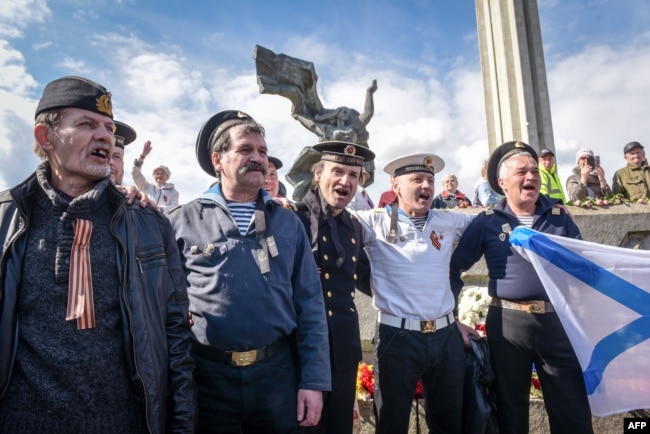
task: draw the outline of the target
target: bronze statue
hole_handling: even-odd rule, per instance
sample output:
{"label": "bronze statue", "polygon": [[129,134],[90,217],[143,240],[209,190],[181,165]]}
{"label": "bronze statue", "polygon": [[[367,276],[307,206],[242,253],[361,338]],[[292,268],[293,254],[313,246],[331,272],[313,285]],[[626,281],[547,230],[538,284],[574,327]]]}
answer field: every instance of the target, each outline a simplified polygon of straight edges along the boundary
{"label": "bronze statue", "polygon": [[[332,140],[352,142],[367,147],[369,136],[366,127],[374,113],[373,95],[377,88],[377,81],[373,80],[371,86],[367,89],[364,112],[360,113],[354,109],[346,107],[339,107],[335,109],[324,109],[318,96],[316,85],[318,80],[313,63],[274,52],[256,44],[254,52],[254,58],[256,63],[257,77],[260,93],[279,95],[289,99],[292,103],[291,115],[306,128],[318,136],[320,142]],[[294,187],[293,200],[300,200],[309,188],[312,179],[311,166],[320,160],[320,155],[309,146],[305,146],[296,159],[286,178]],[[370,175],[364,186],[372,184],[374,177],[374,163],[370,162],[365,164],[365,169]]]}

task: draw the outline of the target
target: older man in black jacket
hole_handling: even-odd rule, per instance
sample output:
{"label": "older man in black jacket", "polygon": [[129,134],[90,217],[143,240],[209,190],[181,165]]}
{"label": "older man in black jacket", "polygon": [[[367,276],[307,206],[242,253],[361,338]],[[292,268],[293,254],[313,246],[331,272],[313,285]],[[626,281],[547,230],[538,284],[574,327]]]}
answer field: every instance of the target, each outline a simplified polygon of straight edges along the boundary
{"label": "older man in black jacket", "polygon": [[181,262],[171,226],[161,212],[129,204],[110,180],[110,161],[115,142],[111,95],[103,86],[81,77],[63,77],[47,85],[37,108],[34,151],[44,160],[24,183],[0,194],[0,239],[4,247],[0,263],[0,433],[41,432],[58,433],[79,432],[193,432],[197,413],[190,344],[189,304]]}

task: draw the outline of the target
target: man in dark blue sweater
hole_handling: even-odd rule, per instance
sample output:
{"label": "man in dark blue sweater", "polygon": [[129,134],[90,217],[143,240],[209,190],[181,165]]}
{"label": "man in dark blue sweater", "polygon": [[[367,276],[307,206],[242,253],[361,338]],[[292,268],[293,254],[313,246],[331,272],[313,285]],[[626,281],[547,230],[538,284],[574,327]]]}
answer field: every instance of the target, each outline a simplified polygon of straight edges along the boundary
{"label": "man in dark blue sweater", "polygon": [[581,239],[578,227],[561,207],[554,206],[554,202],[539,193],[541,183],[536,152],[531,147],[521,142],[508,142],[497,148],[490,158],[487,170],[488,180],[493,190],[506,196],[494,208],[481,213],[469,225],[452,257],[451,266],[451,282],[454,293],[457,297],[462,288],[461,272],[468,269],[484,255],[488,267],[489,279],[488,290],[493,299],[485,322],[496,379],[498,421],[501,433],[517,433],[528,432],[529,396],[532,363],[535,364],[542,387],[552,432],[592,433],[590,411],[580,365],[566,334],[532,265],[512,250],[508,241],[509,234],[514,227],[523,225],[541,232]]}

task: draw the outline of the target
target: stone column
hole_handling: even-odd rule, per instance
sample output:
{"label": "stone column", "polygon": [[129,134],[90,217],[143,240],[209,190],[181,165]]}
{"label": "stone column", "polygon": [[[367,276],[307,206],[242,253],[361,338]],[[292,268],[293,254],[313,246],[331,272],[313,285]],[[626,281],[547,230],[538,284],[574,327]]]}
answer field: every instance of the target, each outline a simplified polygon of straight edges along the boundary
{"label": "stone column", "polygon": [[488,142],[490,153],[502,143],[512,140],[522,140],[538,150],[545,147],[555,152],[550,109],[537,0],[476,0],[476,11],[487,120]]}

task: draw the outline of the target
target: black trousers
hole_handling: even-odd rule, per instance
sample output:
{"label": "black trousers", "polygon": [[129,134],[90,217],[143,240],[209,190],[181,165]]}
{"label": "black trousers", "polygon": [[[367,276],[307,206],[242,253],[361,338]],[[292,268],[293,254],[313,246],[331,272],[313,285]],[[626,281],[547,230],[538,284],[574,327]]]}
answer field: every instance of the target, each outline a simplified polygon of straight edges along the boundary
{"label": "black trousers", "polygon": [[574,351],[556,313],[536,314],[490,306],[486,320],[486,329],[495,377],[496,402],[498,409],[497,413],[500,432],[516,434],[529,432],[529,402],[532,368],[534,362],[542,388],[542,391],[552,433],[563,433],[580,434],[593,432],[591,415],[581,368]]}
{"label": "black trousers", "polygon": [[356,394],[356,382],[358,367],[354,366],[340,371],[332,372],[332,392],[324,392],[324,405],[319,424],[315,427],[303,428],[298,432],[305,434],[351,434],[353,427],[353,411]]}
{"label": "black trousers", "polygon": [[461,433],[463,385],[465,369],[465,352],[460,332],[455,323],[433,333],[422,333],[379,324],[375,341],[375,390],[374,399],[377,434],[395,434],[408,433],[410,413],[418,380],[422,379],[425,401],[425,409],[428,428],[431,433]]}
{"label": "black trousers", "polygon": [[199,418],[196,433],[249,434],[295,433],[297,429],[297,377],[292,352],[288,342],[271,357],[246,367],[236,367],[209,360],[193,353],[196,364],[194,375],[198,388]]}

